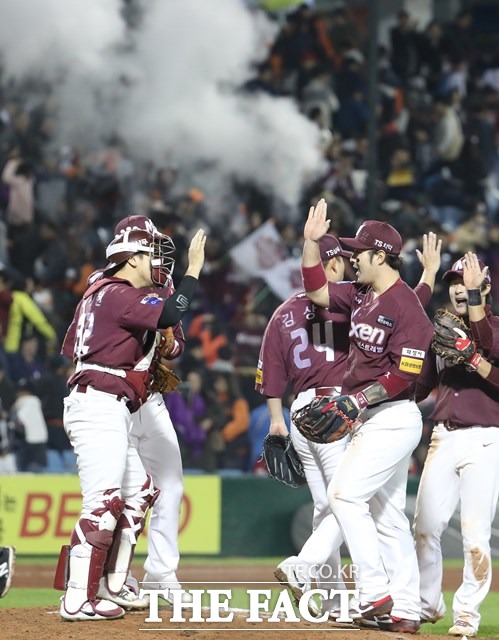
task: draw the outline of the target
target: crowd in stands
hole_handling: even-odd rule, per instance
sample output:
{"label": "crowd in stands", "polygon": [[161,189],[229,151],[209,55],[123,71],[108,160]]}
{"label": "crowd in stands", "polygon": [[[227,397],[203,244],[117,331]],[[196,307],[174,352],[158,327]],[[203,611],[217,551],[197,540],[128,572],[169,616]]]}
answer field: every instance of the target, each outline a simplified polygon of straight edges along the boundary
{"label": "crowd in stands", "polygon": [[[273,199],[253,185],[234,186],[234,210],[217,220],[208,197],[197,188],[180,189],[177,166],[159,166],[137,159],[115,131],[92,154],[83,154],[67,140],[65,145],[56,144],[57,107],[49,87],[36,81],[9,82],[0,74],[0,472],[75,472],[75,461],[62,426],[63,401],[72,364],[59,354],[61,343],[90,273],[104,264],[105,249],[117,220],[132,212],[148,214],[159,228],[172,236],[178,249],[174,280],[186,269],[186,249],[193,232],[201,225],[208,229],[207,258],[196,300],[184,325],[189,345],[174,366],[184,383],[165,399],[179,437],[185,468],[211,472],[219,470],[261,472],[259,453],[269,422],[264,400],[254,390],[254,376],[262,336],[269,317],[280,302],[261,279],[236,277],[228,250],[274,215]],[[486,37],[472,12],[463,9],[449,22],[417,25],[406,10],[394,15],[388,43],[378,49],[377,161],[379,169],[374,191],[377,218],[394,224],[405,240],[403,277],[414,286],[421,271],[415,249],[421,246],[423,233],[433,230],[443,239],[443,269],[472,248],[491,269],[495,313],[499,311],[499,37]],[[271,16],[280,26],[267,58],[240,91],[293,97],[303,114],[321,129],[321,148],[328,169],[303,192],[300,221],[291,224],[278,218],[277,228],[291,255],[299,254],[304,220],[310,204],[325,196],[332,219],[331,233],[351,236],[366,215],[368,151],[367,28],[346,5],[321,14],[305,4],[284,15]],[[431,426],[427,421],[422,442],[414,457],[414,473],[420,471]],[[437,285],[430,311],[447,303],[445,286]]]}

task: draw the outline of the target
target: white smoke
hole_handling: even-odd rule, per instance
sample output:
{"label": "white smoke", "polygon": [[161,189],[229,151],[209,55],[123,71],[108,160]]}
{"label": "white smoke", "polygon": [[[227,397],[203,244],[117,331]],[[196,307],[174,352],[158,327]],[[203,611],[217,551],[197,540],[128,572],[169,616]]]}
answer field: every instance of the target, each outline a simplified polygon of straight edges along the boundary
{"label": "white smoke", "polygon": [[267,48],[274,36],[274,26],[260,13],[251,12],[242,0],[152,0],[143,4],[144,16],[130,38],[120,11],[121,0],[43,0],[0,0],[0,51],[6,71],[14,77],[41,76],[57,82],[56,94],[60,104],[59,124],[65,144],[92,144],[112,127],[128,142],[135,154],[163,163],[168,156],[192,178],[200,162],[211,167],[220,181],[231,175],[255,182],[292,206],[296,206],[303,184],[321,168],[318,129],[300,113],[292,99],[242,94],[238,89],[254,74],[254,65],[267,57]]}

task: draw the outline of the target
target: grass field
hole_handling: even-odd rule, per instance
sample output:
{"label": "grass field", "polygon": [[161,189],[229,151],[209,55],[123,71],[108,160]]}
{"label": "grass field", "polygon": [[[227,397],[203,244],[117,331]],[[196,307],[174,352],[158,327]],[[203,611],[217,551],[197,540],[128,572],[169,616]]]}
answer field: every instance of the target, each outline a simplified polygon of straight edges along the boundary
{"label": "grass field", "polygon": [[[48,588],[15,588],[15,578],[13,586],[6,598],[0,600],[0,608],[8,608],[40,606],[57,607],[60,593]],[[481,608],[482,620],[480,627],[480,637],[499,637],[499,592],[490,592]],[[275,566],[280,560],[276,558],[203,558],[195,557],[182,559],[182,564],[186,565],[209,564],[220,566],[249,566],[254,565]],[[444,595],[447,606],[447,614],[445,618],[434,625],[425,625],[421,631],[427,633],[445,635],[452,623],[452,592],[446,592]],[[231,603],[232,607],[248,608],[247,593],[244,589],[233,588]],[[38,564],[42,566],[54,563],[53,559],[18,558],[19,565],[26,564]],[[462,566],[459,559],[445,562],[446,567],[453,568]],[[281,590],[276,587],[273,591],[273,603]],[[496,571],[499,570],[499,564],[496,560],[494,566]]]}

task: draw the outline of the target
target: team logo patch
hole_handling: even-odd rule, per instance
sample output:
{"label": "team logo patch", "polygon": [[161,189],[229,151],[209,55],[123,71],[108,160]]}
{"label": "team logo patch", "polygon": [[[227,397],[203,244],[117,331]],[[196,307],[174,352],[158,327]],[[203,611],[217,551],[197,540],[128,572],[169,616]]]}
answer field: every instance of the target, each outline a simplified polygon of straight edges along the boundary
{"label": "team logo patch", "polygon": [[256,375],[255,380],[256,384],[261,385],[263,380],[263,373],[262,369],[258,368],[256,372]]}
{"label": "team logo patch", "polygon": [[400,361],[399,368],[402,371],[417,374],[421,373],[423,362],[423,360],[414,358],[406,357],[402,357]]}
{"label": "team logo patch", "polygon": [[152,305],[154,306],[159,304],[162,302],[162,298],[155,294],[147,294],[140,302],[140,304],[148,305]]}
{"label": "team logo patch", "polygon": [[424,359],[425,355],[426,355],[425,351],[415,349],[407,348],[403,348],[401,354],[402,356],[406,356],[416,358]]}
{"label": "team logo patch", "polygon": [[394,325],[394,320],[383,315],[379,315],[377,319],[377,323],[381,324],[387,327],[392,328]]}

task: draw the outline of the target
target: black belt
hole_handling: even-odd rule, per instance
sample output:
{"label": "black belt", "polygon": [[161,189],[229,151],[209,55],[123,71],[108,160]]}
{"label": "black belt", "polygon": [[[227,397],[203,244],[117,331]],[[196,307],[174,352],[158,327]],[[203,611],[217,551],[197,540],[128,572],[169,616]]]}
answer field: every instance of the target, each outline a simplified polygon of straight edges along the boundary
{"label": "black belt", "polygon": [[[109,395],[114,396],[117,401],[120,402],[123,400],[126,400],[126,407],[131,411],[132,404],[128,397],[124,394],[119,394],[117,395],[113,394],[109,394]],[[72,388],[77,390],[77,392],[82,393],[86,393],[87,391],[88,385],[78,383]],[[107,393],[109,392],[104,392]]]}

